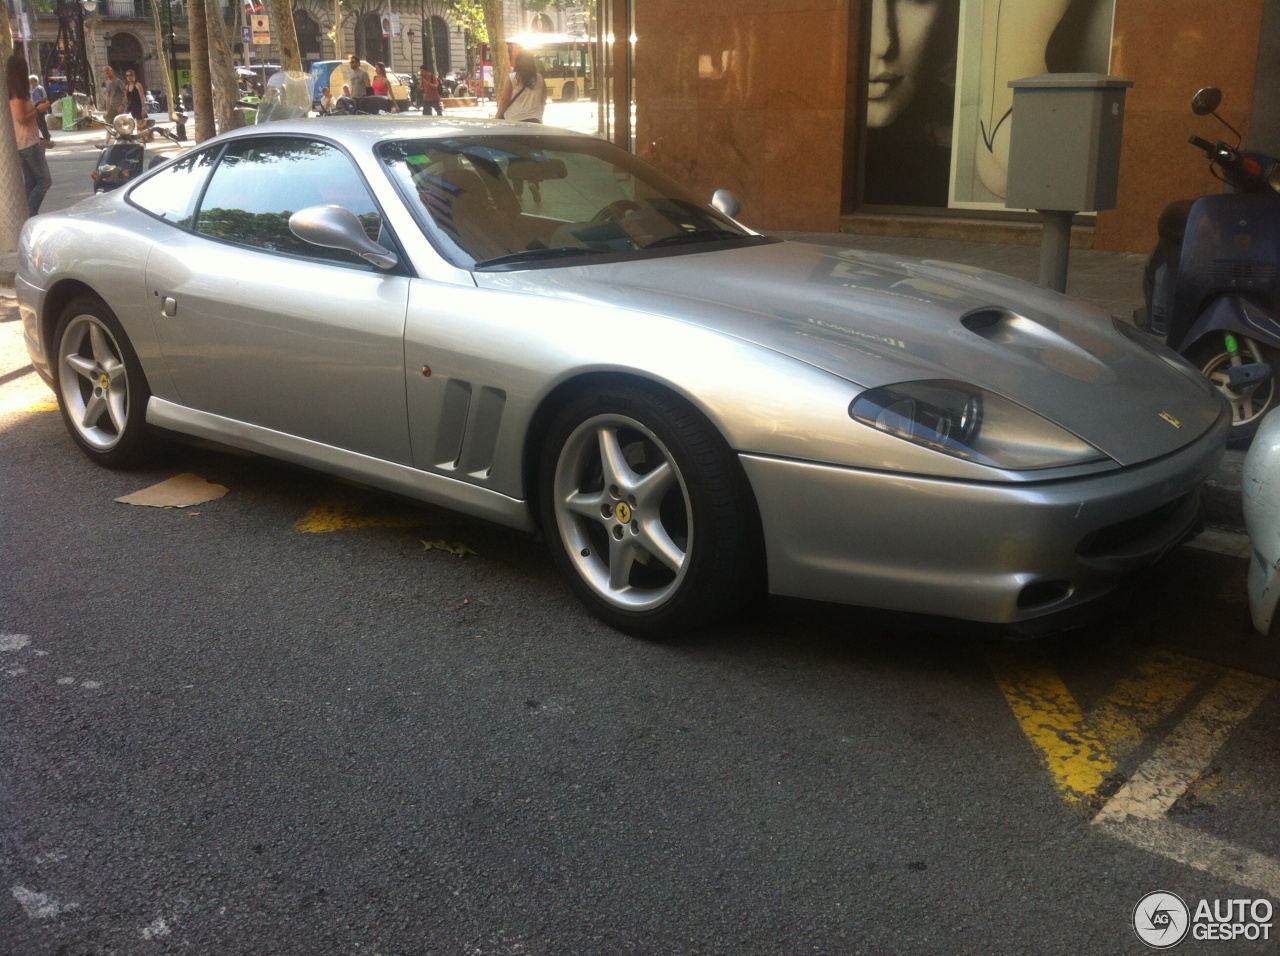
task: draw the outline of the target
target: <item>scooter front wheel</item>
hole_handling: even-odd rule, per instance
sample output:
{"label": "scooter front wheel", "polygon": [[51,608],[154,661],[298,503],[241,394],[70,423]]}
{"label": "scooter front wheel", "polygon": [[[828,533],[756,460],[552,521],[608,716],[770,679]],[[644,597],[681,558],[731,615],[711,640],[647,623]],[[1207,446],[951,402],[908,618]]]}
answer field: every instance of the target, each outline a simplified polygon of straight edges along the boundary
{"label": "scooter front wheel", "polygon": [[1263,417],[1280,403],[1280,387],[1275,380],[1280,373],[1280,352],[1248,338],[1237,336],[1238,353],[1244,363],[1265,362],[1272,367],[1272,375],[1265,382],[1233,389],[1228,380],[1232,360],[1221,335],[1216,333],[1198,341],[1187,356],[1228,400],[1232,411],[1232,422],[1228,439],[1228,448],[1245,448],[1250,444]]}

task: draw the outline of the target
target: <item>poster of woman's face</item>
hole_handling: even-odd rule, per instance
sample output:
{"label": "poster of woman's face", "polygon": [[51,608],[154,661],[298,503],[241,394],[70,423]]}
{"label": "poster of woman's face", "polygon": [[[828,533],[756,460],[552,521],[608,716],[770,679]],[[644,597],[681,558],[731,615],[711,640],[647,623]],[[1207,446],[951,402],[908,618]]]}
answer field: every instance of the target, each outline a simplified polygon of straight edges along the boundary
{"label": "poster of woman's face", "polygon": [[867,54],[862,204],[867,205],[904,205],[930,207],[1003,208],[1012,102],[1008,81],[1050,72],[1108,72],[1114,0],[866,0]]}
{"label": "poster of woman's face", "polygon": [[867,135],[864,167],[863,200],[870,204],[945,205],[949,172],[959,0],[869,0],[866,118]]}
{"label": "poster of woman's face", "polygon": [[[873,0],[871,7],[870,45],[868,65],[867,124],[868,128],[886,128],[899,120],[915,97],[920,85],[920,76],[926,60],[925,51],[944,11],[944,0]],[[928,64],[936,68],[941,64]]]}

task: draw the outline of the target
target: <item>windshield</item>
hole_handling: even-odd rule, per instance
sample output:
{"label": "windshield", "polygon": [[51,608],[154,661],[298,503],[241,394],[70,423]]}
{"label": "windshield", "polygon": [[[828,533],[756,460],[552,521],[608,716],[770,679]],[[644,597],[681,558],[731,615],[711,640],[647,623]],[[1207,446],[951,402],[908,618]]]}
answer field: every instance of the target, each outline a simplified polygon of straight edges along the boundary
{"label": "windshield", "polygon": [[565,263],[586,257],[627,257],[677,249],[767,241],[697,200],[674,182],[628,153],[600,140],[562,135],[485,135],[389,142],[380,148],[382,160],[413,206],[433,224],[455,261],[467,260],[478,269],[527,268]]}

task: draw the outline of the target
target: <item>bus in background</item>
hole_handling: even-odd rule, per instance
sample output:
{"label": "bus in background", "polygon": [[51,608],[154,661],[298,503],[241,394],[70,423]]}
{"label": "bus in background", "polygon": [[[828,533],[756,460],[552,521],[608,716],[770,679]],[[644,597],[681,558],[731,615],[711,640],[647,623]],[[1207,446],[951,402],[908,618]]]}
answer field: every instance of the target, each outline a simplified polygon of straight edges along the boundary
{"label": "bus in background", "polygon": [[538,65],[538,71],[546,81],[548,99],[564,102],[573,102],[580,98],[594,98],[596,91],[596,40],[555,33],[530,32],[508,38],[512,63],[519,53],[527,51],[533,55]]}

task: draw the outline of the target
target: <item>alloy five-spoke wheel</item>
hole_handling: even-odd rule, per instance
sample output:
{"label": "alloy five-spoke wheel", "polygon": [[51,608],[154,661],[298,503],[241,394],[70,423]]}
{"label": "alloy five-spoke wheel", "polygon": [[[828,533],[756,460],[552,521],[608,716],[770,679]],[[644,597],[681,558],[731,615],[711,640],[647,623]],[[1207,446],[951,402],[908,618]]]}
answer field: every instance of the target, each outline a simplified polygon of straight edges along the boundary
{"label": "alloy five-spoke wheel", "polygon": [[127,467],[141,462],[154,447],[144,425],[145,407],[149,394],[141,367],[117,319],[99,299],[84,296],[71,302],[62,313],[55,337],[57,348],[54,365],[56,389],[63,418],[72,437],[90,458],[108,467]]}
{"label": "alloy five-spoke wheel", "polygon": [[563,448],[555,475],[554,502],[556,522],[569,558],[584,581],[604,600],[626,610],[645,610],[660,606],[677,592],[685,576],[694,534],[687,484],[668,450],[647,426],[626,416],[606,413],[585,420],[570,434]]}
{"label": "alloy five-spoke wheel", "polygon": [[723,616],[738,607],[747,590],[756,533],[755,511],[736,461],[713,428],[685,401],[656,388],[638,385],[590,392],[579,396],[560,412],[550,430],[541,468],[541,515],[556,560],[585,604],[608,624],[631,633],[664,637]]}

